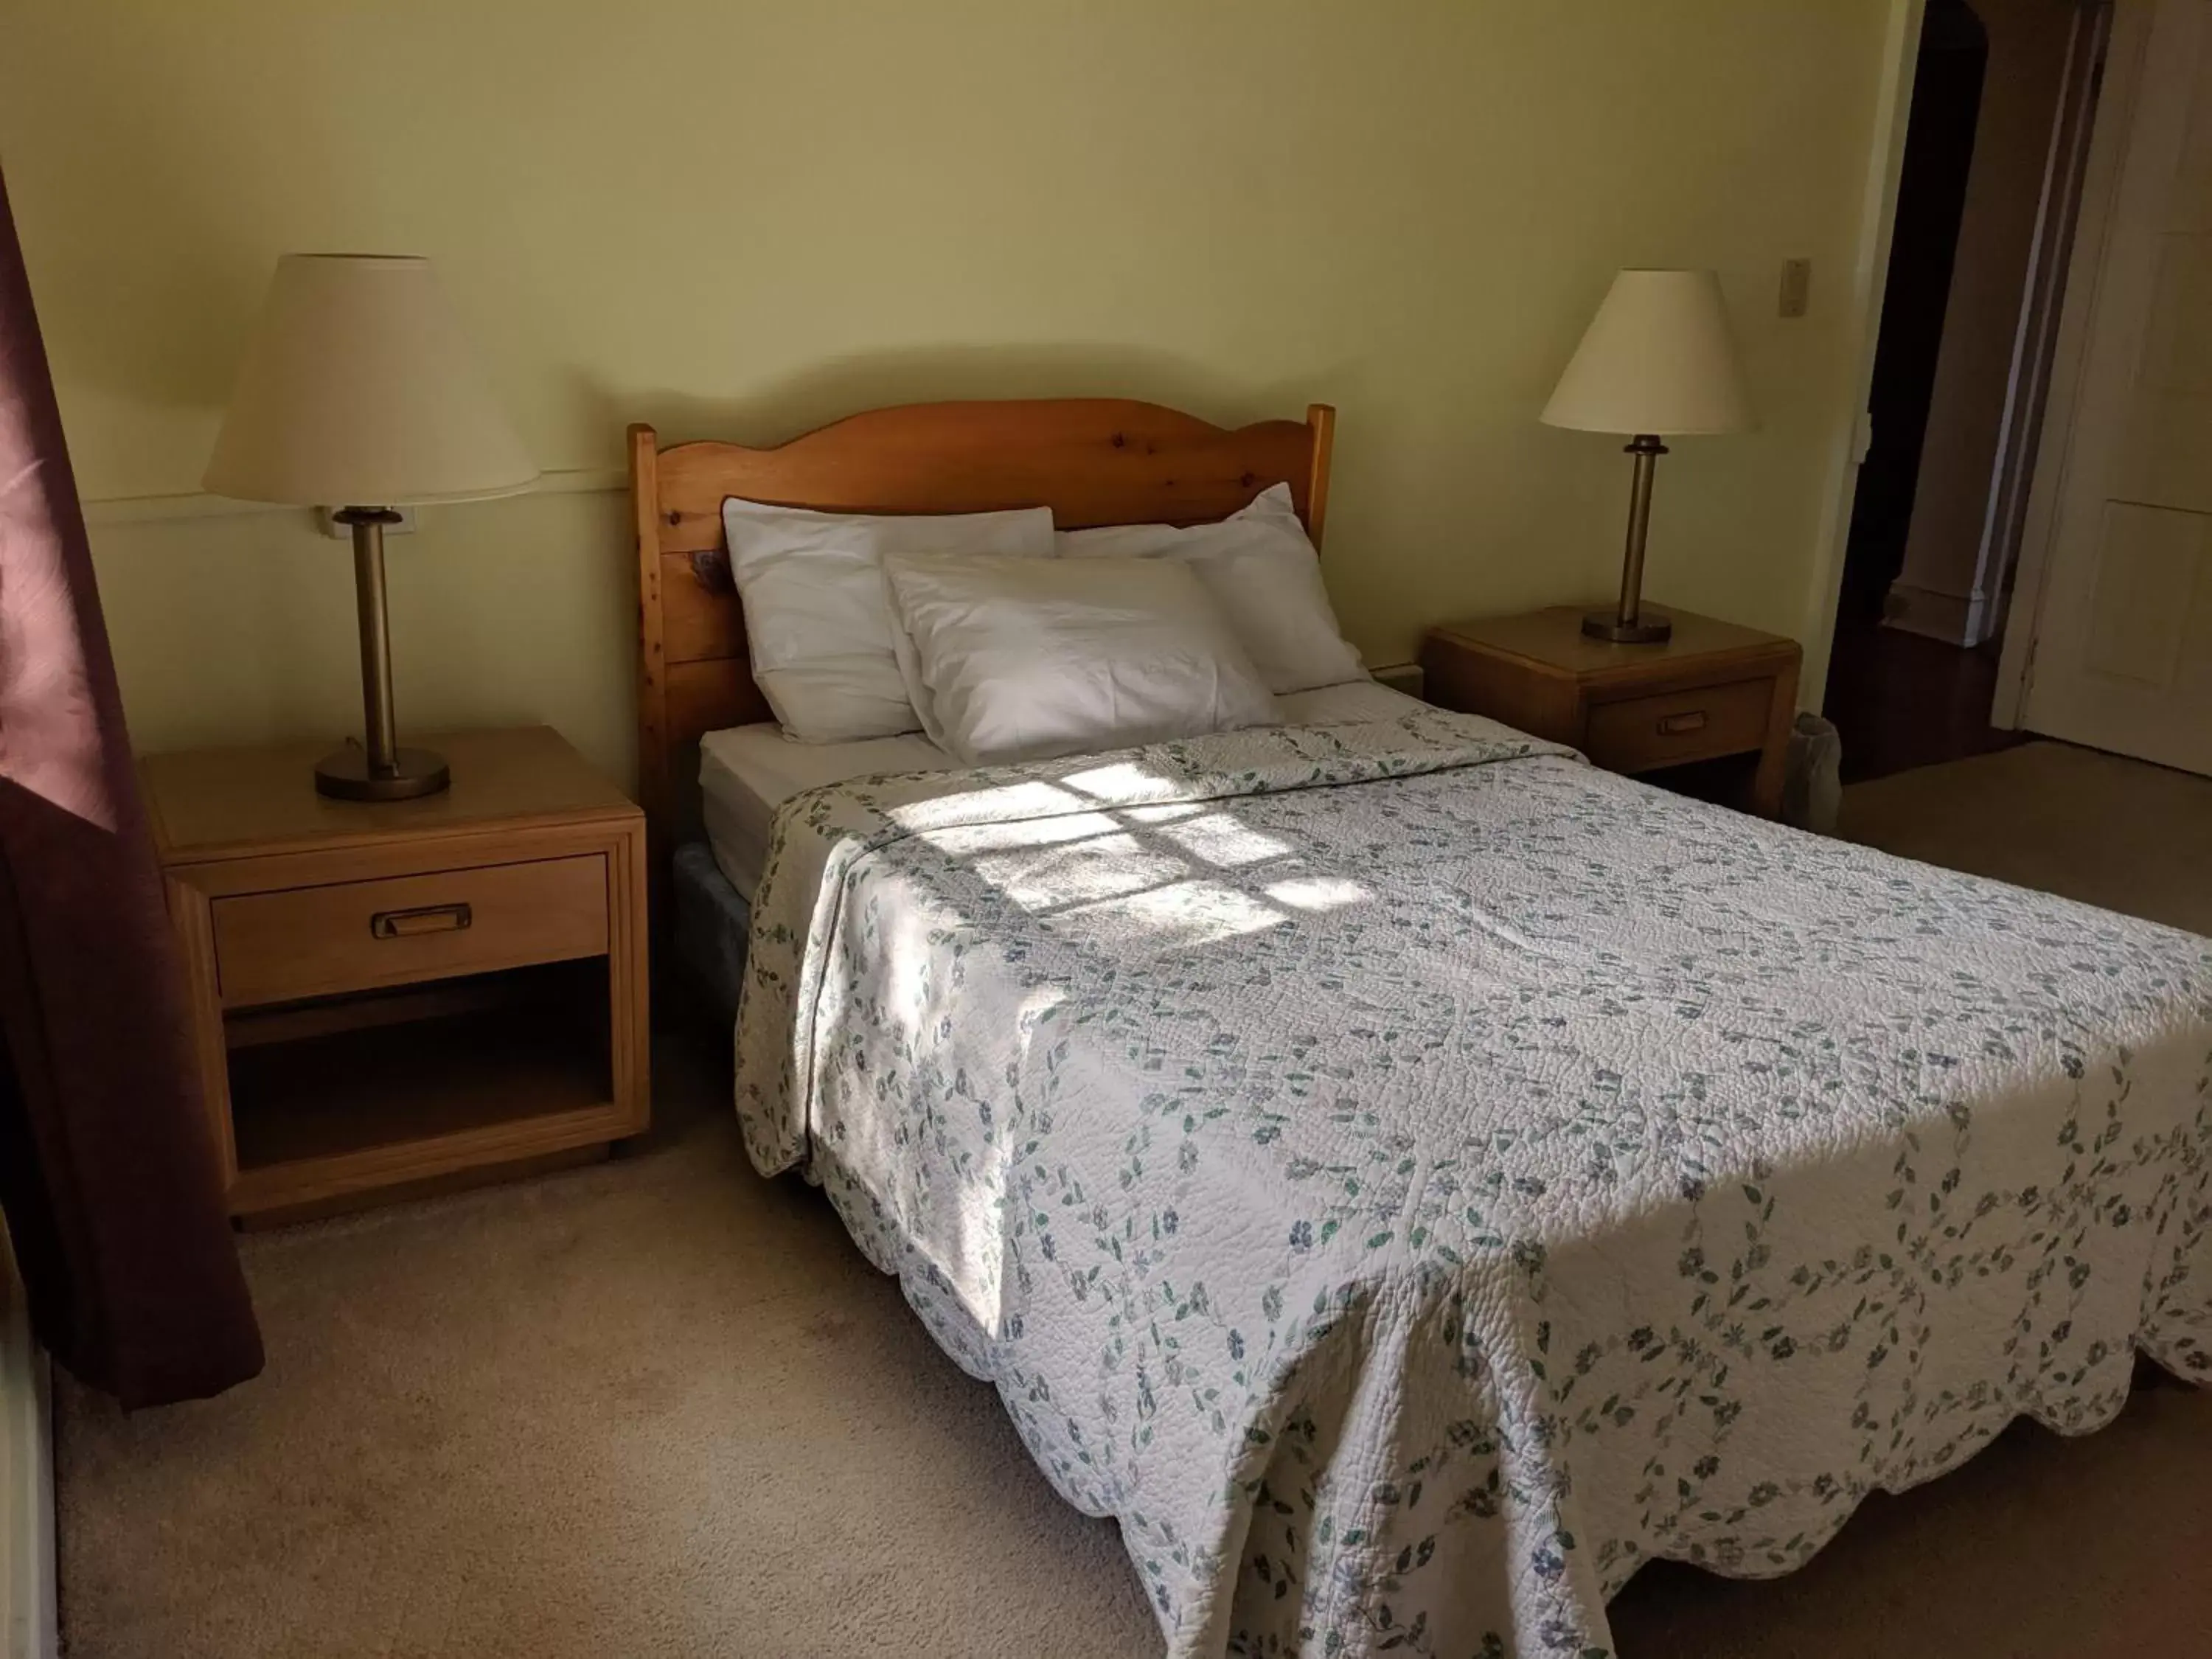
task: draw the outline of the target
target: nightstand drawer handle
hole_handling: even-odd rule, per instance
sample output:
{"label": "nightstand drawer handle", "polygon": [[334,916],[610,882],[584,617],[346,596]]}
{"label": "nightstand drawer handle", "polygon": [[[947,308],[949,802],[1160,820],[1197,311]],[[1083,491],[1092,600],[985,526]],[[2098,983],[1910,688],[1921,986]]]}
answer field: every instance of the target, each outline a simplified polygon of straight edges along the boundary
{"label": "nightstand drawer handle", "polygon": [[1682,735],[1703,730],[1709,721],[1705,711],[1698,709],[1664,716],[1657,721],[1657,732],[1663,736]]}
{"label": "nightstand drawer handle", "polygon": [[469,929],[473,921],[471,905],[464,902],[406,909],[377,912],[371,918],[372,934],[378,939],[396,939]]}

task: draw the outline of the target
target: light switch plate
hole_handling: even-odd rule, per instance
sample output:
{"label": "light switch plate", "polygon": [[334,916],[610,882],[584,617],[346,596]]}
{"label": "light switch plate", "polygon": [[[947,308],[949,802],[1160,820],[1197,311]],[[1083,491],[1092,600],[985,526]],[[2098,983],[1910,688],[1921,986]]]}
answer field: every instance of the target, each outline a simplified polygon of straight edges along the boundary
{"label": "light switch plate", "polygon": [[1783,263],[1779,292],[1778,314],[1784,319],[1803,318],[1808,311],[1812,264],[1808,258],[1788,258]]}

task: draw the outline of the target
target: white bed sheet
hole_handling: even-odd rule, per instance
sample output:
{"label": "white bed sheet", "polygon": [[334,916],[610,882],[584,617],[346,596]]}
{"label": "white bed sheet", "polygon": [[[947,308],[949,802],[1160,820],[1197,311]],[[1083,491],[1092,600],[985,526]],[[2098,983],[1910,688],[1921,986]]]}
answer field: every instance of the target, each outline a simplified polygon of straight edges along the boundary
{"label": "white bed sheet", "polygon": [[[919,733],[832,744],[803,743],[786,738],[774,721],[708,732],[700,742],[703,823],[716,864],[738,893],[750,898],[763,873],[776,812],[786,800],[809,789],[873,775],[957,769],[962,763]],[[1357,681],[1277,696],[1277,706],[1285,724],[1318,725],[1389,718],[1425,706],[1417,700],[1373,681]]]}

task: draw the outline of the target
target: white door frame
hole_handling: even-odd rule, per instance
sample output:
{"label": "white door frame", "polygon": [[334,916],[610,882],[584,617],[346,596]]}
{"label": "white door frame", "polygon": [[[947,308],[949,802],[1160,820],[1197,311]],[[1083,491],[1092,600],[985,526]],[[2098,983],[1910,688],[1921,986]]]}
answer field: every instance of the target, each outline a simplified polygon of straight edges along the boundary
{"label": "white door frame", "polygon": [[2076,431],[2080,388],[2108,252],[2118,179],[2142,81],[2156,0],[2116,0],[2105,73],[2098,105],[2045,410],[2044,423],[2027,502],[1990,720],[1994,726],[2013,730],[2020,726],[2035,654],[2036,639]]}
{"label": "white door frame", "polygon": [[2053,119],[2000,425],[1998,451],[1988,495],[1964,643],[1976,646],[2002,633],[2014,586],[2059,345],[2059,328],[2086,190],[2104,61],[2111,42],[2114,0],[2076,0],[2060,94]]}
{"label": "white door frame", "polygon": [[1870,442],[1869,399],[1923,15],[1926,0],[1891,0],[1885,30],[1882,69],[1871,137],[1872,145],[1862,204],[1861,229],[1850,278],[1854,306],[1850,419],[1835,433],[1831,450],[1827,498],[1816,544],[1821,558],[1808,584],[1800,634],[1805,653],[1798,687],[1800,707],[1817,711],[1822,702],[1832,650],[1859,469]]}

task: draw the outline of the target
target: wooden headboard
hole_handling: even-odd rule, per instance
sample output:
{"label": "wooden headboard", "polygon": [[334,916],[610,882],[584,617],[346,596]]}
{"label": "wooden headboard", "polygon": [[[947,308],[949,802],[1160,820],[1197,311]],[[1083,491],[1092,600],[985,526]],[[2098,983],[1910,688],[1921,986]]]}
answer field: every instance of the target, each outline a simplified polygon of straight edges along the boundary
{"label": "wooden headboard", "polygon": [[1273,484],[1287,482],[1312,541],[1320,546],[1327,498],[1334,410],[1315,404],[1302,422],[1274,420],[1231,431],[1165,407],[1124,399],[1066,399],[915,404],[859,413],[769,449],[703,441],[659,449],[653,428],[640,423],[628,431],[640,585],[640,778],[647,823],[661,852],[670,849],[692,816],[698,738],[711,730],[774,718],[750,672],[744,624],[728,568],[720,507],[727,496],[825,511],[945,514],[1048,505],[1060,529],[1143,522],[1198,523],[1226,518]]}

